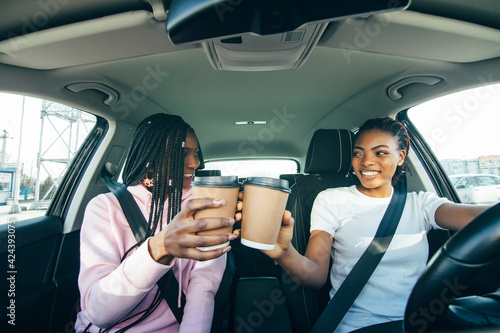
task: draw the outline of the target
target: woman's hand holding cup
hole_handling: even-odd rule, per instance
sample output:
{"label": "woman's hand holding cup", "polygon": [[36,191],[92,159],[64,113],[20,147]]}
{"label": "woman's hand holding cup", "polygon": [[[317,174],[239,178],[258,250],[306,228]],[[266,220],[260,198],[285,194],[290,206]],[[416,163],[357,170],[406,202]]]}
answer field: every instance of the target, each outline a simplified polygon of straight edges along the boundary
{"label": "woman's hand holding cup", "polygon": [[277,241],[273,250],[263,250],[261,251],[270,257],[270,258],[275,259],[281,256],[287,249],[290,246],[293,233],[294,218],[291,215],[291,211],[285,210],[283,215],[283,219],[280,228]]}
{"label": "woman's hand holding cup", "polygon": [[[191,183],[192,187],[193,198],[202,198],[207,197],[220,198],[225,201],[225,205],[220,207],[214,208],[209,207],[198,211],[194,214],[195,219],[221,217],[234,218],[236,213],[238,197],[240,188],[237,176],[208,176],[204,177],[195,177]],[[201,235],[218,235],[232,232],[232,227],[202,231],[197,234]],[[224,247],[229,245],[229,241],[228,241],[208,247],[205,247],[201,250],[211,250],[220,247]]]}
{"label": "woman's hand holding cup", "polygon": [[[279,257],[288,247],[291,243],[291,241],[293,234],[293,228],[294,220],[292,216],[290,211],[285,210],[283,214],[281,225],[279,229],[279,232],[275,246],[272,250],[260,250],[265,254],[274,259]],[[237,208],[236,221],[240,221],[242,219],[243,201],[243,192],[239,192],[239,200],[237,204]],[[240,236],[240,232],[238,232],[238,236]]]}
{"label": "woman's hand holding cup", "polygon": [[262,250],[273,250],[276,244],[279,235],[281,223],[290,191],[288,181],[282,179],[263,177],[248,177],[244,184],[241,230],[241,244],[250,247]]}
{"label": "woman's hand holding cup", "polygon": [[182,258],[186,258],[201,261],[214,259],[229,251],[231,246],[225,246],[207,250],[201,250],[198,248],[210,247],[226,243],[236,238],[239,234],[230,232],[207,235],[198,234],[211,230],[224,229],[231,230],[235,222],[234,218],[226,217],[207,217],[195,219],[196,212],[206,209],[215,209],[223,206],[226,204],[225,200],[209,198],[190,199],[182,210],[175,217],[166,228],[149,240],[149,251],[153,259],[163,264],[170,264],[175,257]]}

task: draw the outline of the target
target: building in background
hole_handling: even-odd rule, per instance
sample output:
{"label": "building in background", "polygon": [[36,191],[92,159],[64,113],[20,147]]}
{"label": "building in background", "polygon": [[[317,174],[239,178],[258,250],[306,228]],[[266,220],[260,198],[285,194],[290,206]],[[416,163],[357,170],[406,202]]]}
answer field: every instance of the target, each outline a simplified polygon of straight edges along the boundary
{"label": "building in background", "polygon": [[471,174],[492,174],[500,176],[500,155],[489,155],[487,156],[481,156],[475,159],[447,159],[440,161],[444,169],[448,175]]}
{"label": "building in background", "polygon": [[7,199],[12,197],[13,185],[13,181],[15,178],[16,167],[10,167],[6,165],[5,167],[0,167],[0,206],[6,205]]}

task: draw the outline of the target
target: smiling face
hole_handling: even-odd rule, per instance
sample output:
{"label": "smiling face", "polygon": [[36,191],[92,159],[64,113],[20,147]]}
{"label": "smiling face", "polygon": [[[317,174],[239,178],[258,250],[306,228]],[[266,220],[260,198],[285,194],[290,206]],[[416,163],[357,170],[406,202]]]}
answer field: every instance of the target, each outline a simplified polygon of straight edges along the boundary
{"label": "smiling face", "polygon": [[406,151],[403,149],[399,149],[398,139],[389,133],[376,129],[372,129],[361,134],[356,140],[353,150],[352,166],[354,171],[361,183],[357,187],[360,192],[372,197],[386,197],[390,196],[392,192],[391,185],[392,179],[398,165],[402,165],[406,156]]}
{"label": "smiling face", "polygon": [[199,147],[195,133],[191,130],[188,130],[186,137],[184,151],[184,167],[183,188],[185,189],[189,188],[192,181],[194,177],[196,169],[200,166],[200,160],[198,156]]}

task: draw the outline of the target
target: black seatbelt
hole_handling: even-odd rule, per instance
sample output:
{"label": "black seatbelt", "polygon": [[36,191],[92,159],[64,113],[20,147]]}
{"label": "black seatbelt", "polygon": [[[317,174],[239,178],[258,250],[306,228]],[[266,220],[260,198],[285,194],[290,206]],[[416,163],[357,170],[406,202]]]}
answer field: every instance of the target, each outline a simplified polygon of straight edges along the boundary
{"label": "black seatbelt", "polygon": [[[114,181],[105,169],[103,172],[103,178],[107,187],[117,198],[137,242],[143,241],[146,235],[147,227],[147,222],[132,195],[127,189],[125,185],[119,183]],[[171,269],[156,283],[159,287],[168,283],[168,287],[166,290],[162,290],[163,296],[179,324],[182,322],[183,311],[186,301],[185,294],[181,292],[181,308],[178,307],[178,300],[179,284]]]}
{"label": "black seatbelt", "polygon": [[393,237],[398,225],[405,205],[407,194],[407,184],[404,172],[395,186],[393,195],[375,235],[374,238],[356,264],[346,278],[334,296],[320,316],[311,331],[311,333],[316,333],[333,332],[340,323],[367,282],[384,255]]}

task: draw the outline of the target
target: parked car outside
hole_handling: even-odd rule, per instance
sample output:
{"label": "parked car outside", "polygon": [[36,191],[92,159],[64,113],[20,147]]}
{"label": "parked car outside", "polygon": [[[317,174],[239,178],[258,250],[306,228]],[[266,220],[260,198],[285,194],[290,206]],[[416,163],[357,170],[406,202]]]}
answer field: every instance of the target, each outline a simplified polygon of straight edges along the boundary
{"label": "parked car outside", "polygon": [[481,174],[463,174],[461,175],[454,175],[450,176],[450,179],[461,199],[463,203],[474,204],[490,204],[498,202],[500,199],[500,177],[495,175]]}

